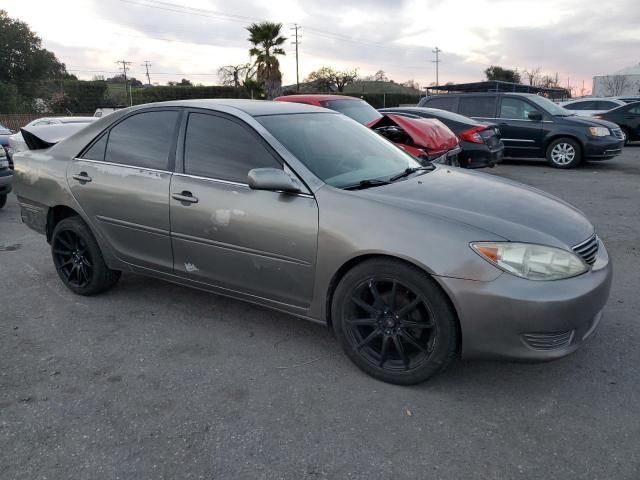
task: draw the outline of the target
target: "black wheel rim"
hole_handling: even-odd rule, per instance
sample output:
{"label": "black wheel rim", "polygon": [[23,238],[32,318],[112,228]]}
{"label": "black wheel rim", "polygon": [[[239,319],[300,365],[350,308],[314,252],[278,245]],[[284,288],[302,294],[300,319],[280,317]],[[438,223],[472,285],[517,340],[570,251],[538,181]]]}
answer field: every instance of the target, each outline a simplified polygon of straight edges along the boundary
{"label": "black wheel rim", "polygon": [[80,288],[84,287],[90,283],[93,272],[93,263],[86,244],[83,238],[71,230],[64,230],[57,233],[53,241],[53,252],[54,262],[56,267],[68,284]]}
{"label": "black wheel rim", "polygon": [[344,310],[344,321],[347,337],[353,348],[360,356],[377,368],[392,372],[406,372],[419,367],[428,360],[437,342],[437,325],[427,304],[421,295],[408,286],[393,278],[371,278],[355,286]]}

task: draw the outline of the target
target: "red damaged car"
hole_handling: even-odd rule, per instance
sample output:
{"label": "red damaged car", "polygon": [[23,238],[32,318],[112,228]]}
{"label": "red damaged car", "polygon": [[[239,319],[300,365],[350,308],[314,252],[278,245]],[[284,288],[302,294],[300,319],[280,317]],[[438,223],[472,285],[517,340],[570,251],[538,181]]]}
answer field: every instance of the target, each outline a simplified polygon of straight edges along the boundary
{"label": "red damaged car", "polygon": [[458,166],[457,156],[461,151],[457,137],[450,129],[437,119],[414,118],[393,114],[382,114],[362,99],[339,95],[331,95],[311,94],[309,95],[291,95],[278,97],[274,101],[284,101],[309,104],[326,108],[337,111],[369,127],[398,145],[402,148],[424,161],[442,163]]}

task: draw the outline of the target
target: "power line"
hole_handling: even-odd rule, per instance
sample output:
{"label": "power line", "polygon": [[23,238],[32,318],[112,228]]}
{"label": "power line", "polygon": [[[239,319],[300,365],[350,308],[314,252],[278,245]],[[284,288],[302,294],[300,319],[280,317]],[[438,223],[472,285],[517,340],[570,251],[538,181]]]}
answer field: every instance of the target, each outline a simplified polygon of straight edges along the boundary
{"label": "power line", "polygon": [[295,41],[291,43],[295,44],[295,48],[296,70],[296,80],[297,92],[301,91],[300,90],[299,73],[299,45],[300,43],[298,30],[299,28],[297,22],[291,30],[295,30]]}
{"label": "power line", "polygon": [[436,46],[434,50],[431,51],[435,54],[435,59],[433,62],[436,66],[436,86],[440,85],[439,84],[439,62],[440,64],[439,54],[442,50],[440,49]]}
{"label": "power line", "polygon": [[149,70],[150,65],[151,67],[151,63],[147,60],[145,60],[143,64],[140,66],[144,66],[146,70],[146,75],[148,82],[149,87],[151,84]]}

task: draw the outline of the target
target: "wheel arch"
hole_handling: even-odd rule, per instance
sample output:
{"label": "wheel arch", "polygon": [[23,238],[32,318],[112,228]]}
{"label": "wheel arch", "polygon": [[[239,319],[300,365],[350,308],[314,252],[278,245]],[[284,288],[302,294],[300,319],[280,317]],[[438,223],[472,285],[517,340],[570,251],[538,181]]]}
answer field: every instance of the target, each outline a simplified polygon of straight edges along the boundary
{"label": "wheel arch", "polygon": [[454,314],[458,336],[457,354],[461,353],[463,340],[460,321],[458,311],[455,304],[451,298],[449,291],[442,285],[437,276],[430,273],[423,266],[404,258],[392,255],[377,253],[368,253],[359,255],[349,259],[338,268],[332,277],[328,287],[325,302],[326,322],[329,329],[333,332],[333,325],[331,315],[331,306],[336,288],[345,274],[356,266],[366,261],[374,259],[384,259],[398,261],[419,270],[424,274],[432,278],[441,290],[448,302]]}
{"label": "wheel arch", "polygon": [[58,205],[53,207],[50,207],[47,213],[46,226],[46,237],[48,242],[50,242],[52,234],[57,224],[61,221],[65,219],[73,216],[77,216],[82,218],[79,212],[68,206],[64,205]]}
{"label": "wheel arch", "polygon": [[585,142],[579,137],[581,136],[571,133],[554,133],[545,138],[544,146],[544,155],[546,155],[548,147],[552,142],[561,138],[568,138],[577,142],[581,149],[581,154],[584,155],[585,147]]}

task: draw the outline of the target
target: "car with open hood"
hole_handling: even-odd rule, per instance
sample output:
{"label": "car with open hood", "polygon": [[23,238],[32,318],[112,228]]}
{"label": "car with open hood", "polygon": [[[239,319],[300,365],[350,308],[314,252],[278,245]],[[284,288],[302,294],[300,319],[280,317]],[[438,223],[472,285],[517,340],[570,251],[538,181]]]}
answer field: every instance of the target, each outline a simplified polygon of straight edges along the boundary
{"label": "car with open hood", "polygon": [[286,101],[313,105],[337,111],[367,126],[418,158],[424,163],[434,162],[456,166],[460,166],[457,158],[461,150],[457,137],[447,126],[437,119],[418,118],[379,112],[362,99],[348,96],[338,95],[304,94],[306,95],[290,95],[278,97],[274,101]]}
{"label": "car with open hood", "polygon": [[[25,224],[44,235],[51,246],[52,265],[64,285],[78,295],[95,295],[115,285],[122,272],[138,273],[247,301],[329,326],[347,354],[360,369],[382,380],[400,384],[418,383],[444,369],[455,357],[552,360],[572,353],[595,331],[602,317],[612,280],[612,267],[605,246],[586,216],[566,202],[530,187],[482,173],[440,165],[425,165],[361,124],[332,110],[294,103],[220,99],[174,101],[127,108],[96,121],[56,145],[15,154],[15,189]],[[130,285],[114,294],[136,294]]]}

